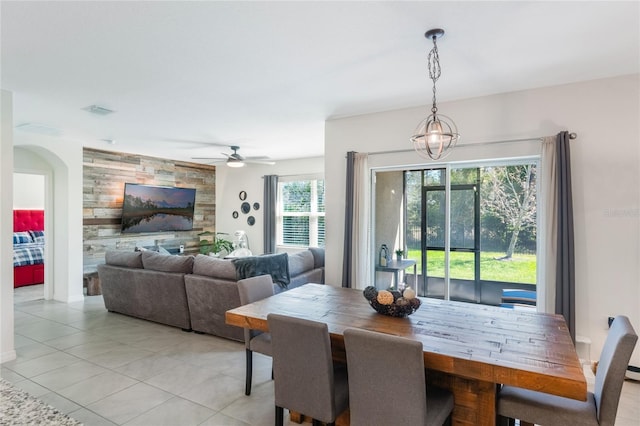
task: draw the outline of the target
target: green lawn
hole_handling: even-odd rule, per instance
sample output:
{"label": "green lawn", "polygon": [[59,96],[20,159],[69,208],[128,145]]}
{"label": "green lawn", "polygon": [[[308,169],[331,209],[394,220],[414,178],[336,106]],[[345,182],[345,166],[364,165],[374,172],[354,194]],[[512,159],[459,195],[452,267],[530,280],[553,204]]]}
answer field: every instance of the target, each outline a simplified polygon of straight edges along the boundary
{"label": "green lawn", "polygon": [[[512,260],[496,260],[505,254],[497,252],[480,252],[480,272],[482,280],[488,280],[519,283],[536,284],[536,255],[514,253]],[[450,278],[467,279],[474,279],[474,257],[473,253],[452,252],[450,256],[451,267],[450,272]],[[427,274],[434,277],[444,277],[444,251],[428,251]],[[410,250],[407,258],[417,260],[417,271],[421,272],[421,261],[420,250]]]}

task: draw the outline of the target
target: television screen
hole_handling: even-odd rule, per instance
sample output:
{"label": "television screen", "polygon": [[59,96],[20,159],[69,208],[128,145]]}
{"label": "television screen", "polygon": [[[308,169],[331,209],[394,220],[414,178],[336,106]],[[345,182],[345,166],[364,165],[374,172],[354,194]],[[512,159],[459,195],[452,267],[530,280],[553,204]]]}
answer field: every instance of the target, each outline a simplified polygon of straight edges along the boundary
{"label": "television screen", "polygon": [[125,183],[122,219],[122,233],[136,233],[170,231],[187,231],[193,229],[193,220],[196,189],[145,185],[141,184]]}

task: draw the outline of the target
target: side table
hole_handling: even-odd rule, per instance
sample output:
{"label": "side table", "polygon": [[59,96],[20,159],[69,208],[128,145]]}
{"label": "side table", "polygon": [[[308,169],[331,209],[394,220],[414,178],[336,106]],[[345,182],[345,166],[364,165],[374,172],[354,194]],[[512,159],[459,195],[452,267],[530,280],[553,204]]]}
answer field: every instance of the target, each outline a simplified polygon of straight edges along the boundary
{"label": "side table", "polygon": [[387,263],[387,266],[376,265],[375,270],[377,273],[378,271],[385,272],[392,272],[394,275],[394,281],[392,282],[393,286],[397,289],[400,282],[399,279],[399,272],[404,270],[409,267],[413,266],[414,282],[414,287],[417,283],[417,270],[416,261],[411,259],[403,259],[401,260],[393,260]]}
{"label": "side table", "polygon": [[87,289],[86,295],[88,296],[101,295],[101,287],[100,280],[100,279],[97,271],[89,272],[83,274],[83,287]]}

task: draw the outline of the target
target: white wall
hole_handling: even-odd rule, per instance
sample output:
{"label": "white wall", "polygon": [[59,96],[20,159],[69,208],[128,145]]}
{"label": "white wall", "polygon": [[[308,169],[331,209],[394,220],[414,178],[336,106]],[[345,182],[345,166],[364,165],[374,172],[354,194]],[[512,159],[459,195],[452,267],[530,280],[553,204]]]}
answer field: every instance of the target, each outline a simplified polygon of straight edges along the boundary
{"label": "white wall", "polygon": [[12,98],[12,93],[4,90],[0,90],[0,363],[16,359],[14,340],[13,277],[12,249],[11,236],[13,229],[13,188],[12,184],[13,176]]}
{"label": "white wall", "polygon": [[[264,183],[262,177],[266,175],[276,175],[280,176],[318,174],[324,173],[324,161],[322,157],[311,158],[279,161],[273,166],[254,164],[249,164],[242,168],[231,168],[224,165],[216,167],[216,232],[229,232],[231,239],[235,230],[244,230],[249,238],[250,248],[253,254],[263,254],[263,231],[264,227],[263,212],[263,191]],[[249,214],[243,214],[240,209],[242,202],[239,198],[240,191],[246,191],[247,195],[246,201],[252,205],[256,202],[260,203],[260,209],[256,211],[252,209]],[[252,215],[257,219],[253,226],[247,225],[247,218]],[[233,211],[238,211],[239,215],[238,220],[232,217]]]}
{"label": "white wall", "polygon": [[[37,171],[48,177],[47,189],[48,195],[45,196],[45,227],[48,236],[45,251],[47,262],[45,266],[45,296],[65,303],[84,300],[82,282],[83,271],[82,256],[82,210],[83,206],[82,187],[83,152],[81,143],[23,133],[14,134],[15,156],[15,171]],[[55,152],[51,152],[51,146],[55,146]],[[53,285],[48,287],[48,282]]]}
{"label": "white wall", "polygon": [[40,174],[36,174],[14,173],[13,180],[14,199],[13,204],[13,209],[38,210],[43,210],[45,206],[45,176]]}
{"label": "white wall", "polygon": [[[488,141],[553,135],[562,130],[577,132],[578,139],[571,142],[576,263],[576,310],[577,334],[592,338],[591,356],[597,359],[606,336],[607,317],[622,314],[629,316],[636,330],[640,331],[640,190],[640,147],[639,117],[640,75],[627,76],[450,102],[439,105],[439,110],[454,119],[462,135],[461,144]],[[325,127],[325,154],[327,243],[326,266],[327,282],[341,283],[344,218],[345,155],[347,151],[371,152],[410,148],[408,137],[427,112],[426,106],[328,121]],[[458,161],[466,159],[514,157],[539,152],[539,143],[528,143],[471,148],[458,147],[446,161]],[[370,156],[370,165],[415,164],[426,163],[413,152],[403,154]],[[640,365],[640,349],[636,348],[631,364]]]}

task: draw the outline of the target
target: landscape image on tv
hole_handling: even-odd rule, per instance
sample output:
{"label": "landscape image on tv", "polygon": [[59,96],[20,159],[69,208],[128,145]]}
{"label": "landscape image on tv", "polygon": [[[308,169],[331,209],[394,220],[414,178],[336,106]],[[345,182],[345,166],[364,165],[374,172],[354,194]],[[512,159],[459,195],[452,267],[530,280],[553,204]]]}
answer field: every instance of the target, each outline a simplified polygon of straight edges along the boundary
{"label": "landscape image on tv", "polygon": [[193,229],[193,219],[195,199],[195,189],[189,188],[165,187],[139,184],[125,183],[122,222],[122,233],[136,233],[170,231],[187,231]]}

